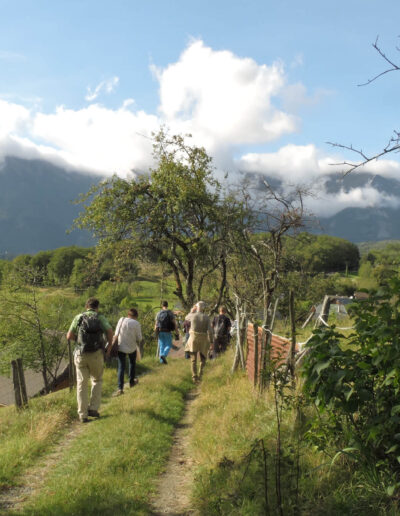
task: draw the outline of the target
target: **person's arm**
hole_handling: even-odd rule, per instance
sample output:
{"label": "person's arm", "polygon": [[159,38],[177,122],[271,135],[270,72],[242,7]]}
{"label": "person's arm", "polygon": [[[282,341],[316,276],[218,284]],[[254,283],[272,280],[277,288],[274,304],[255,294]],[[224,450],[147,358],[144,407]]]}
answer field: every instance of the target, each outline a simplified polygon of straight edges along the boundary
{"label": "person's arm", "polygon": [[113,339],[114,333],[112,329],[113,328],[108,328],[106,332],[106,336],[108,344],[108,348],[111,348],[112,341]]}
{"label": "person's arm", "polygon": [[71,331],[68,331],[67,334],[67,340],[77,341],[76,340],[77,338],[75,333]]}
{"label": "person's arm", "polygon": [[74,317],[74,318],[71,324],[67,333],[67,340],[77,341],[78,327],[78,323],[80,316],[79,314],[78,316]]}

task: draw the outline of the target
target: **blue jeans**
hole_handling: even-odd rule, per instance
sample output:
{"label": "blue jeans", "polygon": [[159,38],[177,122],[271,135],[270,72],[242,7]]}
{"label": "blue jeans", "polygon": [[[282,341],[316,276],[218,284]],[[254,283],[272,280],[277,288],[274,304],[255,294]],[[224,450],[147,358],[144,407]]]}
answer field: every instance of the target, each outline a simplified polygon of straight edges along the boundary
{"label": "blue jeans", "polygon": [[160,357],[162,356],[167,357],[168,354],[172,346],[172,336],[171,332],[166,332],[160,331],[158,335],[159,349],[159,353]]}
{"label": "blue jeans", "polygon": [[118,351],[118,388],[123,391],[124,383],[124,377],[126,362],[126,355],[129,359],[129,380],[130,386],[134,386],[135,372],[137,351],[136,350],[131,353],[126,353]]}

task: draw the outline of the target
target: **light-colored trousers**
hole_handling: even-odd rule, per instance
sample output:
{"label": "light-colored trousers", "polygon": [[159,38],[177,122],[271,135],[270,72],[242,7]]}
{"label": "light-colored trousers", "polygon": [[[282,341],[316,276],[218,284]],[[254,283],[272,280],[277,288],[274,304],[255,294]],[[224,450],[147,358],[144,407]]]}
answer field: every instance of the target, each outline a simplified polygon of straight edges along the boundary
{"label": "light-colored trousers", "polygon": [[206,358],[204,354],[200,352],[199,351],[200,359],[200,364],[199,371],[197,371],[197,356],[198,352],[190,352],[191,362],[192,379],[195,381],[199,379],[201,379],[204,368],[206,362]]}
{"label": "light-colored trousers", "polygon": [[[80,418],[86,418],[88,415],[88,409],[95,410],[99,410],[101,399],[102,381],[104,365],[104,359],[103,350],[99,349],[98,351],[90,353],[81,353],[78,351],[75,352],[74,362],[76,367],[77,387],[77,392],[78,414]],[[90,405],[89,403],[88,386],[90,377],[91,383],[91,388]]]}

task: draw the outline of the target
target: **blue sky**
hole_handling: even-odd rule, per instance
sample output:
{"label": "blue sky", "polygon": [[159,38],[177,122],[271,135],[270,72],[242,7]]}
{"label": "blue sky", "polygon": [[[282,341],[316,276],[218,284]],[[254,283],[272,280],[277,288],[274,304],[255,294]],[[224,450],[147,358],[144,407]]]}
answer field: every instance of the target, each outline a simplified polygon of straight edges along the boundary
{"label": "blue sky", "polygon": [[[331,141],[354,145],[372,153],[382,148],[394,129],[400,129],[398,97],[400,72],[388,74],[368,86],[357,86],[385,69],[386,65],[371,46],[379,34],[380,44],[387,54],[399,63],[400,4],[398,0],[281,1],[257,0],[236,1],[100,0],[0,0],[0,155],[14,154],[26,157],[39,157],[106,174],[144,168],[149,164],[150,145],[146,138],[164,122],[174,132],[191,132],[195,142],[206,146],[221,170],[252,170],[286,177],[293,182],[314,181],[333,169],[328,164],[346,157],[325,143]],[[390,201],[365,190],[343,198],[342,208],[348,202],[360,205]],[[398,156],[392,155],[389,162],[381,162],[377,170],[388,175],[400,174]]]}

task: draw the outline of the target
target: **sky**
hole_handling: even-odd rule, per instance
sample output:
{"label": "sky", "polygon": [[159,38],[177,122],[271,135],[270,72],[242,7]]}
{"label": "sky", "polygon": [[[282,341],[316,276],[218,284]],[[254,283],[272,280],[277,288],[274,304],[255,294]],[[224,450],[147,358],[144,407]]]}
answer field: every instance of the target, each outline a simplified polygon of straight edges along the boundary
{"label": "sky", "polygon": [[[146,171],[152,164],[152,134],[164,126],[173,134],[192,134],[192,144],[202,145],[213,158],[217,173],[236,177],[244,172],[255,172],[281,178],[287,183],[319,186],[311,208],[320,215],[331,215],[348,206],[399,206],[400,201],[369,186],[341,192],[333,197],[323,189],[327,174],[344,169],[331,165],[346,160],[357,161],[357,156],[333,147],[326,142],[350,145],[372,155],[382,150],[395,130],[399,130],[399,72],[387,73],[367,86],[359,86],[388,68],[372,45],[377,40],[388,57],[400,64],[400,2],[396,0],[339,0],[335,2],[282,0],[190,0],[0,0],[0,160],[8,155],[46,159],[65,167],[108,175],[115,173],[124,177],[131,171]],[[400,158],[392,153],[387,159],[373,163],[368,170],[390,177],[400,178]]]}

